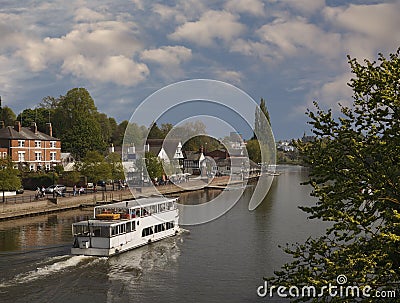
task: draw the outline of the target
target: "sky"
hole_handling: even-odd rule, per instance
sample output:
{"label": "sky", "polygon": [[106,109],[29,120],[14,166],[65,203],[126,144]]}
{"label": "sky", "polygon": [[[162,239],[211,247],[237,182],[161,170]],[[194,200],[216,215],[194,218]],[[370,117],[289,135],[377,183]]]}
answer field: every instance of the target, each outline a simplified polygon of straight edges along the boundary
{"label": "sky", "polygon": [[4,105],[11,107],[16,114],[27,108],[34,108],[44,97],[65,95],[68,90],[77,87],[85,87],[94,99],[98,110],[121,121],[130,118],[136,107],[150,95],[163,87],[179,81],[194,79],[212,79],[227,82],[242,90],[258,102],[262,96],[267,102],[275,139],[297,138],[310,131],[305,113],[315,99],[323,108],[338,109],[338,103],[350,106],[352,93],[346,84],[352,76],[347,61],[347,54],[354,58],[374,60],[379,52],[387,56],[400,46],[400,1],[384,1],[352,0],[348,1],[308,0],[225,0],[203,1],[193,0],[159,1],[134,0],[60,1],[0,0],[0,93]]}

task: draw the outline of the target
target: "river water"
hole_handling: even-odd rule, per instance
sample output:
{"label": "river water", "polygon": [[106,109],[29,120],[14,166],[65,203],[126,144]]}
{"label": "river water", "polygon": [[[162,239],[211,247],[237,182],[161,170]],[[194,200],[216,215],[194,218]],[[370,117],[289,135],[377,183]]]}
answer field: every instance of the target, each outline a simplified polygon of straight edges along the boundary
{"label": "river water", "polygon": [[[305,168],[294,166],[282,166],[277,169],[283,173],[275,178],[268,196],[255,211],[248,211],[248,203],[254,187],[249,186],[237,204],[223,216],[209,223],[186,227],[180,235],[109,258],[70,256],[69,251],[72,243],[71,226],[73,222],[85,219],[93,213],[89,210],[80,210],[5,222],[0,222],[0,302],[178,302],[269,302],[282,301],[277,298],[261,298],[257,296],[256,288],[263,283],[262,277],[271,275],[286,261],[290,260],[278,246],[303,241],[311,235],[321,234],[325,228],[320,222],[308,220],[305,214],[298,209],[297,205],[311,205],[310,187],[299,185],[308,176]],[[210,190],[189,193],[182,196],[182,200],[196,200],[203,202],[213,198],[219,192]]]}

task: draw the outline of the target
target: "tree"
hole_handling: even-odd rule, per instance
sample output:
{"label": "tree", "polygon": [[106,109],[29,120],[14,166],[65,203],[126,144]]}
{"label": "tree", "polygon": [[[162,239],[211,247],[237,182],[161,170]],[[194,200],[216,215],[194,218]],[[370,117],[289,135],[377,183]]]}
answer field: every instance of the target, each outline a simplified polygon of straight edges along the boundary
{"label": "tree", "polygon": [[111,166],[106,162],[104,158],[99,152],[95,151],[88,151],[86,155],[81,162],[76,165],[77,170],[84,176],[87,177],[87,181],[96,183],[100,180],[110,180],[112,177],[112,173]]}
{"label": "tree", "polygon": [[121,180],[125,179],[124,174],[121,157],[118,153],[111,153],[107,156],[106,161],[109,164],[111,172],[111,179],[114,180]]}
{"label": "tree", "polygon": [[268,133],[267,129],[271,126],[270,120],[270,116],[264,99],[262,98],[261,97],[260,103],[260,107],[256,107],[255,118],[255,129],[254,127],[255,133],[252,139],[257,139],[257,134],[263,134],[259,140],[263,141],[267,138],[266,134]]}
{"label": "tree", "polygon": [[261,161],[261,153],[259,141],[255,139],[253,139],[246,142],[246,147],[249,159],[256,163],[260,163]]}
{"label": "tree", "polygon": [[98,113],[96,116],[96,120],[97,120],[100,126],[101,131],[102,141],[108,145],[110,143],[111,143],[112,130],[111,126],[110,121],[106,114],[102,113]]}
{"label": "tree", "polygon": [[54,132],[57,137],[61,139],[62,145],[62,149],[65,151],[71,152],[74,156],[78,160],[84,157],[88,151],[94,150],[95,151],[103,152],[107,145],[102,135],[100,123],[97,119],[98,113],[93,100],[88,91],[84,88],[75,88],[68,91],[65,97],[63,96],[58,104],[54,114],[53,125]]}
{"label": "tree", "polygon": [[16,169],[14,169],[13,164],[10,158],[6,157],[8,158],[0,158],[0,190],[2,191],[3,195],[3,203],[4,201],[4,192],[7,191],[13,191],[19,189],[21,186],[21,180],[19,176],[19,171]]}
{"label": "tree", "polygon": [[[400,47],[395,54],[391,54],[388,60],[380,53],[378,63],[365,60],[364,65],[349,57],[349,63],[354,76],[349,85],[354,91],[352,108],[341,106],[341,117],[335,120],[331,110],[323,111],[317,106],[317,112],[308,112],[316,139],[313,143],[297,144],[304,159],[310,167],[309,185],[313,188],[312,195],[318,198],[317,204],[310,207],[301,207],[311,218],[332,222],[325,234],[321,237],[308,239],[305,243],[286,247],[285,251],[294,257],[294,261],[283,266],[270,281],[275,285],[313,285],[321,287],[330,283],[337,285],[336,279],[340,274],[347,277],[347,285],[359,286],[368,285],[374,290],[380,289],[399,290],[400,272],[400,166]],[[329,297],[325,296],[314,300],[320,302],[347,301],[342,299]],[[361,302],[372,302],[370,298],[363,297]]]}
{"label": "tree", "polygon": [[161,161],[154,153],[150,152],[146,152],[145,155],[145,163],[148,175],[151,180],[153,180],[163,175],[163,166]]}
{"label": "tree", "polygon": [[46,123],[50,122],[51,115],[52,111],[51,109],[42,108],[38,107],[40,108],[32,109],[26,109],[24,110],[18,115],[17,120],[22,121],[22,126],[27,127],[31,126],[33,121],[34,122],[35,122],[37,126],[39,131],[44,132],[46,132]]}
{"label": "tree", "polygon": [[4,121],[5,126],[10,126],[14,125],[16,118],[16,116],[12,109],[7,106],[1,107],[1,100],[0,102],[0,121]]}

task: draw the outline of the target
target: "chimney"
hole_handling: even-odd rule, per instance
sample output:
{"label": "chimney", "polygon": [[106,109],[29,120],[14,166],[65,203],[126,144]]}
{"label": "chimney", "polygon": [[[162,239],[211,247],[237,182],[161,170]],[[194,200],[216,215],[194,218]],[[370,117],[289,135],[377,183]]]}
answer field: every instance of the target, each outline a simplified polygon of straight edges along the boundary
{"label": "chimney", "polygon": [[37,132],[37,127],[36,122],[32,122],[31,125],[30,130],[36,134]]}
{"label": "chimney", "polygon": [[4,121],[0,121],[0,129],[1,129],[5,128],[5,124]]}
{"label": "chimney", "polygon": [[22,131],[21,130],[21,125],[20,121],[15,121],[14,129],[18,132]]}
{"label": "chimney", "polygon": [[52,137],[52,125],[49,121],[49,123],[46,123],[46,133],[50,136]]}

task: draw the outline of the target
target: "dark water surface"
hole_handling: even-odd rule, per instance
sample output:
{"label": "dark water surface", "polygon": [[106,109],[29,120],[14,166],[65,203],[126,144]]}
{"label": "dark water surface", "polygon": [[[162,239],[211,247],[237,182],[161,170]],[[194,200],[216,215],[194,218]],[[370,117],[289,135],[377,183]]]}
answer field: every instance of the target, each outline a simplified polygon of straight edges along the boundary
{"label": "dark water surface", "polygon": [[[297,205],[310,205],[312,200],[309,196],[310,187],[298,185],[306,179],[307,173],[304,168],[292,166],[277,167],[283,173],[275,179],[271,189],[265,200],[255,211],[248,212],[248,203],[254,187],[248,187],[239,202],[227,213],[218,219],[206,224],[187,227],[180,235],[110,258],[70,256],[69,252],[72,241],[71,230],[71,223],[87,218],[91,211],[73,211],[0,223],[0,302],[195,302],[275,302],[275,298],[258,298],[256,292],[257,287],[262,284],[262,277],[270,275],[289,259],[278,246],[305,240],[311,235],[317,235],[324,231],[324,226],[320,222],[308,220],[305,214],[298,210]],[[215,191],[203,191],[186,194],[181,199],[206,201],[216,195]]]}

